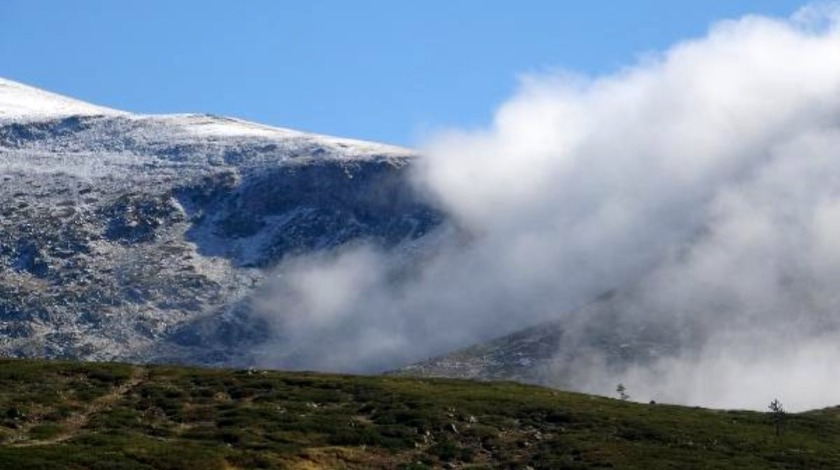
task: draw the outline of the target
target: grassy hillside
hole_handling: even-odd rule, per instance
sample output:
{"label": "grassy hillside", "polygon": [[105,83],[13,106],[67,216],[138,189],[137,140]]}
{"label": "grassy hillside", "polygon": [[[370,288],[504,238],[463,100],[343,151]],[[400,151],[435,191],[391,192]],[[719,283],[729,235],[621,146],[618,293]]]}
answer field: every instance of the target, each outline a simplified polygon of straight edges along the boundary
{"label": "grassy hillside", "polygon": [[510,383],[475,383],[466,381],[215,370],[151,366],[6,360],[0,363],[0,468],[89,468],[93,469],[374,468],[634,468],[638,469],[695,468],[840,468],[840,412],[834,409],[788,416],[778,437],[768,416],[764,413],[717,411],[661,405],[643,405]]}

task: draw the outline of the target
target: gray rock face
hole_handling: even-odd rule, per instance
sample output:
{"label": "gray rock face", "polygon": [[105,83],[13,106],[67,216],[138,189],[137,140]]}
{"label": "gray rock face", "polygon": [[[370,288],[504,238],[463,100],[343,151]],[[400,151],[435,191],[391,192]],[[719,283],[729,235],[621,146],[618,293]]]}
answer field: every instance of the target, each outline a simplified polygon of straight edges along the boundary
{"label": "gray rock face", "polygon": [[[259,343],[263,329],[248,313],[249,298],[273,266],[290,255],[335,248],[350,242],[367,241],[388,249],[398,249],[403,243],[420,238],[442,222],[442,215],[414,193],[406,180],[413,156],[400,148],[311,135],[224,118],[203,115],[145,116],[111,113],[73,114],[73,102],[55,112],[45,104],[32,115],[0,115],[0,355],[58,357],[94,360],[162,360],[228,365],[248,363],[248,345]],[[3,81],[5,98],[17,92],[16,85]],[[22,86],[29,95],[42,96]]]}

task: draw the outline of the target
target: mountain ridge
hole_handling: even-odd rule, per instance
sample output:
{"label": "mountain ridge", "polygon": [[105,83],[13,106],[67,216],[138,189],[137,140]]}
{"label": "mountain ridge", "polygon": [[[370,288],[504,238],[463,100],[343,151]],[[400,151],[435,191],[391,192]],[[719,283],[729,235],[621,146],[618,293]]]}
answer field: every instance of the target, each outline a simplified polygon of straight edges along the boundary
{"label": "mountain ridge", "polygon": [[352,151],[386,153],[406,156],[415,154],[411,150],[393,145],[305,132],[253,122],[237,118],[204,113],[140,114],[97,105],[0,77],[0,122],[27,122],[75,117],[120,117],[130,120],[159,120],[166,124],[183,126],[187,130],[199,135],[223,136],[258,137],[279,139],[298,138],[314,139]]}

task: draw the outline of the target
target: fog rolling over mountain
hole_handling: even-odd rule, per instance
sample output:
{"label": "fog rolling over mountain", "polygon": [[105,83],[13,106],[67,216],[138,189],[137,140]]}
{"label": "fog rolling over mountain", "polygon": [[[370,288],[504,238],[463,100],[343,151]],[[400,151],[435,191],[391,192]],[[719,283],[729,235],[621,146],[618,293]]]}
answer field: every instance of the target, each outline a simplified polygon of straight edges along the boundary
{"label": "fog rolling over mountain", "polygon": [[[717,23],[704,37],[686,41],[608,76],[590,77],[561,73],[527,77],[486,129],[442,131],[422,145],[421,158],[398,148],[311,135],[206,115],[140,116],[82,104],[10,82],[0,82],[1,262],[0,345],[5,354],[184,362],[377,373],[436,356],[409,372],[521,379],[609,395],[623,382],[633,399],[761,409],[777,397],[791,410],[836,404],[840,365],[840,31],[837,8],[826,4],[804,9],[788,20],[753,16]],[[444,353],[510,333],[507,337],[441,358]]]}
{"label": "fog rolling over mountain", "polygon": [[[388,257],[367,250],[346,252],[332,262],[304,262],[287,266],[281,291],[298,299],[292,314],[273,318],[283,331],[294,331],[296,357],[311,367],[377,371],[393,353],[410,348],[442,353],[444,344],[550,321],[563,332],[546,338],[557,343],[539,369],[540,381],[611,396],[620,381],[635,399],[763,409],[776,396],[793,409],[835,404],[840,366],[838,291],[840,276],[840,37],[837,8],[824,4],[804,9],[788,20],[752,16],[713,24],[705,37],[688,40],[608,76],[587,77],[564,73],[525,77],[518,92],[500,107],[491,126],[480,130],[442,132],[425,145],[416,180],[473,239],[461,246],[448,246],[395,288],[389,279]],[[599,308],[581,308],[608,291],[617,293]],[[507,344],[502,341],[479,351],[487,356]],[[328,285],[328,302],[314,285]],[[503,360],[531,360],[513,355]]]}

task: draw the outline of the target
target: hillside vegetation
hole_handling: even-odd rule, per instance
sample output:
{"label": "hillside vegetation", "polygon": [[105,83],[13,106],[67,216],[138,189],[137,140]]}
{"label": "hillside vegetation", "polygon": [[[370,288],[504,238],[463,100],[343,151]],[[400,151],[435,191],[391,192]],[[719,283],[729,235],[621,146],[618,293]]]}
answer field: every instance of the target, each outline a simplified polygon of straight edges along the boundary
{"label": "hillside vegetation", "polygon": [[840,468],[840,412],[831,409],[787,416],[777,437],[769,414],[743,411],[717,411],[673,406],[639,404],[506,382],[482,383],[456,380],[347,376],[243,370],[239,371],[117,364],[0,360],[0,468],[180,469],[293,468],[548,468],[552,469],[605,468],[663,469],[668,468]]}

